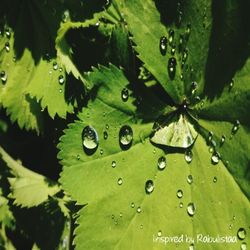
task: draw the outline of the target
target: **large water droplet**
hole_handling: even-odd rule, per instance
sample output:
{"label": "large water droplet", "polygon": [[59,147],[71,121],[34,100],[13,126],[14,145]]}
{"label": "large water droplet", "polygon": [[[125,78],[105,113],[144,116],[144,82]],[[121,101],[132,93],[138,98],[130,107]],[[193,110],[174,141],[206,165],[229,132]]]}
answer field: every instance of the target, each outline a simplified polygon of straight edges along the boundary
{"label": "large water droplet", "polygon": [[189,203],[187,207],[187,212],[189,216],[194,216],[196,209],[196,207],[194,203]]}
{"label": "large water droplet", "polygon": [[247,246],[246,242],[243,242],[241,245],[241,250],[247,250]]}
{"label": "large water droplet", "polygon": [[147,194],[151,194],[153,192],[154,188],[154,184],[152,180],[148,180],[147,182],[146,180],[145,186],[145,190]]}
{"label": "large water droplet", "polygon": [[237,235],[240,240],[244,240],[246,236],[246,230],[243,228],[239,228],[238,233],[237,231]]}
{"label": "large water droplet", "polygon": [[191,184],[193,183],[193,176],[192,175],[188,175],[187,180],[188,183]]}
{"label": "large water droplet", "polygon": [[89,126],[87,126],[83,129],[82,134],[82,142],[84,149],[89,150],[95,150],[98,146],[99,141],[98,139],[98,135],[96,131],[93,127]]}
{"label": "large water droplet", "polygon": [[6,42],[5,44],[5,48],[6,52],[9,52],[10,50],[10,46],[9,42]]}
{"label": "large water droplet", "polygon": [[187,150],[185,153],[185,157],[184,155],[185,160],[187,163],[191,163],[193,156],[193,154],[191,150]]}
{"label": "large water droplet", "polygon": [[163,35],[160,39],[160,44],[159,45],[160,51],[163,56],[166,55],[167,49],[167,38],[164,36]]}
{"label": "large water droplet", "polygon": [[183,196],[183,191],[182,190],[178,190],[176,194],[178,198],[182,198]]}
{"label": "large water droplet", "polygon": [[211,159],[212,164],[214,164],[215,165],[219,163],[220,158],[220,154],[219,153],[215,151],[212,156]]}
{"label": "large water droplet", "polygon": [[173,79],[175,77],[176,69],[176,65],[177,63],[175,58],[174,57],[170,57],[172,58],[169,58],[168,65],[168,72],[170,79]]}
{"label": "large water droplet", "polygon": [[120,144],[122,148],[126,149],[131,145],[133,138],[133,132],[131,127],[127,125],[124,125],[120,130],[119,134],[119,138]]}
{"label": "large water droplet", "polygon": [[232,134],[236,134],[236,133],[238,130],[240,126],[240,124],[239,120],[236,120],[233,125],[232,132]]}
{"label": "large water droplet", "polygon": [[140,206],[139,206],[136,211],[138,212],[136,213],[141,213],[142,210]]}
{"label": "large water droplet", "polygon": [[0,75],[2,83],[6,83],[7,79],[7,73],[5,71],[1,71]]}
{"label": "large water droplet", "polygon": [[65,80],[64,81],[64,76],[62,75],[61,74],[58,78],[59,83],[62,85],[63,84]]}
{"label": "large water droplet", "polygon": [[122,185],[123,184],[123,180],[120,176],[120,178],[118,178],[117,183],[118,185]]}
{"label": "large water droplet", "polygon": [[129,96],[129,92],[127,88],[123,88],[123,90],[121,92],[121,97],[124,102],[126,102],[128,100]]}
{"label": "large water droplet", "polygon": [[56,61],[54,62],[53,63],[53,69],[56,70],[58,69],[58,65]]}
{"label": "large water droplet", "polygon": [[158,169],[161,170],[165,169],[166,165],[166,158],[163,156],[159,158],[158,161]]}

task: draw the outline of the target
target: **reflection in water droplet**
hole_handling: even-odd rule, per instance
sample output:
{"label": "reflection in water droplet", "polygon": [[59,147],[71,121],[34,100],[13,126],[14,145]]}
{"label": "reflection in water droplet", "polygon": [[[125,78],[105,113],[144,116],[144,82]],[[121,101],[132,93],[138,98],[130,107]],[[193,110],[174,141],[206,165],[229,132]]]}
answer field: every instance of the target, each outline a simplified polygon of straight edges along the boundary
{"label": "reflection in water droplet", "polygon": [[209,131],[208,136],[208,141],[211,142],[213,138],[213,132],[211,131]]}
{"label": "reflection in water droplet", "polygon": [[185,160],[187,163],[191,163],[193,156],[193,154],[191,150],[187,150],[185,153],[185,157],[184,155],[185,159]]}
{"label": "reflection in water droplet", "polygon": [[103,137],[106,141],[108,139],[108,135],[107,131],[104,131],[103,133]]}
{"label": "reflection in water droplet", "polygon": [[62,89],[60,87],[59,92],[60,93],[62,93]]}
{"label": "reflection in water droplet", "polygon": [[237,235],[240,240],[244,240],[246,236],[246,230],[244,228],[240,228],[237,233]]}
{"label": "reflection in water droplet", "polygon": [[246,242],[243,242],[241,245],[241,250],[247,250],[247,246]]}
{"label": "reflection in water droplet", "polygon": [[93,127],[89,126],[87,126],[83,129],[82,134],[82,143],[85,149],[89,150],[93,150],[97,148],[98,146],[99,141],[98,140],[98,135],[96,131]]}
{"label": "reflection in water droplet", "polygon": [[193,203],[189,203],[187,207],[187,211],[188,215],[193,216],[194,216],[196,209],[195,204]]}
{"label": "reflection in water droplet", "polygon": [[213,180],[214,183],[218,182],[217,181],[217,177],[214,177]]}
{"label": "reflection in water droplet", "polygon": [[158,237],[161,237],[162,235],[162,231],[160,229],[157,234]]}
{"label": "reflection in water droplet", "polygon": [[111,167],[112,166],[114,169],[116,166],[116,161],[112,161]]}
{"label": "reflection in water droplet", "polygon": [[136,213],[141,213],[142,210],[140,206],[139,206],[136,211],[138,212]]}
{"label": "reflection in water droplet", "polygon": [[183,191],[182,190],[178,190],[176,195],[177,195],[178,198],[182,198],[183,196]]}
{"label": "reflection in water droplet", "polygon": [[80,156],[81,155],[77,154],[77,160],[80,160]]}
{"label": "reflection in water droplet", "polygon": [[134,208],[135,206],[134,202],[131,203],[131,208]]}
{"label": "reflection in water droplet", "polygon": [[171,46],[172,42],[173,44],[174,38],[175,33],[173,29],[170,29],[169,32],[169,42]]}
{"label": "reflection in water droplet", "polygon": [[188,175],[187,180],[188,183],[191,184],[193,183],[193,176],[192,175]]}
{"label": "reflection in water droplet", "polygon": [[160,46],[160,51],[163,56],[166,55],[167,47],[167,38],[164,36],[163,35],[160,39],[160,43],[159,48]]}
{"label": "reflection in water droplet", "polygon": [[118,185],[122,185],[123,183],[123,179],[122,178],[118,178],[118,179],[117,181]]}
{"label": "reflection in water droplet", "polygon": [[220,142],[221,147],[224,143],[226,138],[225,135],[222,135]]}
{"label": "reflection in water droplet", "polygon": [[219,163],[220,158],[220,154],[218,152],[214,152],[211,158],[211,161],[213,165],[215,165]]}
{"label": "reflection in water droplet", "polygon": [[151,194],[154,190],[154,184],[152,180],[148,180],[147,182],[146,180],[145,186],[145,190],[147,194]]}
{"label": "reflection in water droplet", "polygon": [[166,158],[163,156],[159,158],[158,161],[158,169],[161,170],[165,169],[166,165]]}
{"label": "reflection in water droplet", "polygon": [[7,73],[5,71],[1,71],[0,75],[2,83],[6,83],[7,79]]}
{"label": "reflection in water droplet", "polygon": [[64,83],[64,79],[63,75],[60,75],[58,78],[59,83],[62,84]]}
{"label": "reflection in water droplet", "polygon": [[171,80],[175,77],[176,69],[176,65],[177,63],[175,58],[174,57],[170,57],[172,58],[169,58],[168,65],[168,73]]}
{"label": "reflection in water droplet", "polygon": [[6,28],[5,30],[5,34],[7,38],[10,38],[11,36],[11,32],[9,28]]}
{"label": "reflection in water droplet", "polygon": [[6,42],[5,44],[5,48],[6,52],[9,52],[10,50],[10,46],[9,42]]}
{"label": "reflection in water droplet", "polygon": [[125,125],[120,129],[119,136],[120,144],[123,146],[128,146],[132,143],[133,137],[133,132],[131,127],[127,125]]}
{"label": "reflection in water droplet", "polygon": [[230,92],[233,87],[234,85],[234,80],[232,79],[229,85],[229,90]]}
{"label": "reflection in water droplet", "polygon": [[123,90],[121,92],[121,97],[124,102],[126,102],[128,100],[129,96],[129,92],[127,88],[123,88]]}
{"label": "reflection in water droplet", "polygon": [[54,61],[53,64],[53,69],[56,70],[58,69],[58,65],[56,61]]}
{"label": "reflection in water droplet", "polygon": [[183,203],[181,201],[179,204],[180,209],[181,208],[183,208]]}

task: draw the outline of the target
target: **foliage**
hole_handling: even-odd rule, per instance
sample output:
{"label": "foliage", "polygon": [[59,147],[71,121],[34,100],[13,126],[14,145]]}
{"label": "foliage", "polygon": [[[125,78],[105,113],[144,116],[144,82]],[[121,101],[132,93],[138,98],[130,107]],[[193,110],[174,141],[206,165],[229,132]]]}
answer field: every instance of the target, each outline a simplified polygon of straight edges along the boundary
{"label": "foliage", "polygon": [[[230,0],[225,2],[197,0],[180,0],[72,1],[68,0],[42,1],[28,1],[14,0],[15,4],[3,1],[0,16],[0,102],[1,108],[0,131],[0,249],[165,249],[164,237],[187,235],[194,238],[198,235],[225,236],[235,237],[237,242],[229,245],[230,249],[242,249],[249,244],[250,194],[250,120],[247,112],[250,101],[250,46],[250,35],[247,31],[249,20],[248,10],[250,5],[247,1]],[[167,243],[171,248],[188,249],[225,249],[226,244],[191,242]]]}

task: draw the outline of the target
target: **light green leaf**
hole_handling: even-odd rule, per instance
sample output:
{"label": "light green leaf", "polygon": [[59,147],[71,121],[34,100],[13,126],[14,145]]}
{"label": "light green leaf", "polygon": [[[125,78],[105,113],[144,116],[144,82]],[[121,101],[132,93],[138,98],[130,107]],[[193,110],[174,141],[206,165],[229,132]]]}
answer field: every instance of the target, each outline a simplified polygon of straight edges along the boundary
{"label": "light green leaf", "polygon": [[14,199],[14,203],[23,207],[30,207],[37,206],[47,200],[49,196],[52,196],[60,191],[60,187],[45,177],[26,168],[20,163],[11,158],[4,150],[4,149],[0,147],[0,153],[1,157],[6,164],[10,169],[11,172],[14,177],[9,178],[9,182],[11,187],[11,192],[10,197]]}
{"label": "light green leaf", "polygon": [[[198,136],[192,150],[191,163],[186,163],[184,151],[164,147],[160,148],[153,145],[149,139],[155,119],[164,112],[164,105],[155,98],[152,92],[147,92],[147,97],[139,106],[135,99],[135,95],[122,72],[113,66],[108,69],[103,67],[88,74],[88,81],[95,85],[96,89],[92,94],[92,100],[79,116],[79,120],[70,125],[58,146],[60,150],[59,157],[64,165],[60,180],[66,192],[70,194],[79,204],[86,205],[80,212],[75,241],[77,249],[165,249],[165,245],[154,241],[160,230],[163,236],[187,235],[196,238],[198,234],[209,235],[215,237],[228,235],[237,238],[237,232],[239,228],[244,228],[249,235],[248,223],[250,216],[250,207],[248,199],[242,192],[234,178],[238,174],[230,173],[220,160],[216,166],[212,164],[209,149],[202,136]],[[89,155],[85,153],[82,143],[82,132],[85,127],[90,125],[95,129],[99,136],[99,144],[97,150]],[[133,133],[133,141],[128,147],[124,147],[119,140],[120,129],[124,125],[131,126]],[[199,249],[221,249],[221,244],[204,244],[198,243]],[[128,100],[124,102],[121,97],[121,92],[125,87],[131,91]],[[166,158],[166,166],[164,170],[159,169],[158,160]],[[239,249],[240,243],[230,244],[231,249]],[[187,249],[189,244],[185,242],[180,244],[180,249]],[[154,185],[149,190],[146,184],[149,180]],[[177,198],[178,189],[182,191],[183,197]],[[175,243],[168,243],[168,247],[175,248]],[[150,114],[148,119],[143,119],[146,112]],[[250,245],[249,239],[244,240]],[[102,136],[105,131],[108,136]],[[159,109],[159,113],[152,111]],[[192,210],[195,206],[194,215]],[[147,109],[148,105],[152,109]]]}

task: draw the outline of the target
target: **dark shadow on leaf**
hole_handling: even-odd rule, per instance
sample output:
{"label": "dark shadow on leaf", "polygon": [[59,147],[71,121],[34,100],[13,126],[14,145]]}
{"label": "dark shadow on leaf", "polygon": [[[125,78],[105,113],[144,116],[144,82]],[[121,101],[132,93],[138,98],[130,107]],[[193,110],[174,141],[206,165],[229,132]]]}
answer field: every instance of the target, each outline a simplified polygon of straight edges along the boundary
{"label": "dark shadow on leaf", "polygon": [[236,71],[240,69],[244,65],[245,61],[249,55],[249,44],[250,38],[248,30],[249,30],[250,16],[249,14],[250,4],[249,0],[243,0],[239,1],[233,0],[229,3],[229,1],[218,1],[214,0],[212,6],[213,24],[209,48],[209,52],[205,75],[205,94],[212,99],[221,93],[226,84],[230,83]]}

